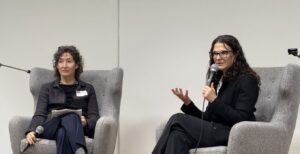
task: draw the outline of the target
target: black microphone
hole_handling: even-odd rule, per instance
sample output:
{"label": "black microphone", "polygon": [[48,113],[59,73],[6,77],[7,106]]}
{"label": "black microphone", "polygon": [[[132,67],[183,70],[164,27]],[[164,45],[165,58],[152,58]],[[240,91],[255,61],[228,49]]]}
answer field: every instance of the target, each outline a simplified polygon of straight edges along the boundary
{"label": "black microphone", "polygon": [[[31,145],[26,141],[28,140],[25,139],[21,140],[20,149],[21,152],[23,152]],[[35,131],[34,133],[35,137],[37,137],[43,133],[44,132],[44,128],[42,126],[38,126]]]}
{"label": "black microphone", "polygon": [[218,71],[219,69],[217,64],[212,64],[210,67],[210,74],[207,80],[206,85],[209,86],[211,85],[212,81],[212,80],[214,76]]}

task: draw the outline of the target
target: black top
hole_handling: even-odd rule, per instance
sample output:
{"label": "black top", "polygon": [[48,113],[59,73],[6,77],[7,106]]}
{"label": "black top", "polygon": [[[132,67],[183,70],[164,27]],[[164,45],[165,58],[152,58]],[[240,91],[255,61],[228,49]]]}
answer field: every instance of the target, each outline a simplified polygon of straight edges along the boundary
{"label": "black top", "polygon": [[72,107],[73,97],[74,96],[76,95],[76,89],[78,85],[78,84],[69,85],[59,84],[59,85],[64,91],[66,96],[65,101],[66,107],[68,108],[75,108],[73,107]]}

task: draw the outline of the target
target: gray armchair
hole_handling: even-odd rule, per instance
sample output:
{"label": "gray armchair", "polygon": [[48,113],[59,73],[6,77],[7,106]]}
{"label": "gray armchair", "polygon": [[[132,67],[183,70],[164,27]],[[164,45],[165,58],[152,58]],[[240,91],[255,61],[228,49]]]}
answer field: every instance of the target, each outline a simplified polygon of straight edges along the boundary
{"label": "gray armchair", "polygon": [[[257,111],[254,113],[258,121],[254,122],[246,121],[238,123],[232,127],[229,138],[228,146],[223,146],[200,148],[197,149],[196,154],[270,154],[288,154],[289,148],[292,138],[294,132],[300,98],[300,65],[289,64],[284,67],[270,67],[254,68],[256,72],[260,75],[262,84],[259,97],[256,105]],[[161,135],[164,124],[162,124],[156,132],[156,140]],[[191,149],[190,154],[194,153],[195,149]]]}
{"label": "gray armchair", "polygon": [[[90,70],[84,71],[81,75],[82,80],[91,84],[94,86],[97,97],[99,108],[100,118],[97,122],[95,132],[94,139],[86,137],[86,141],[87,145],[88,153],[99,154],[113,154],[115,147],[118,128],[119,120],[120,104],[122,91],[122,87],[123,71],[121,68],[115,68],[111,70]],[[20,143],[23,138],[24,141],[24,134],[28,127],[32,117],[16,116],[9,120],[9,130],[12,150],[14,154],[20,154]],[[40,89],[41,85],[47,82],[54,80],[53,70],[38,68],[32,68],[30,76],[30,89],[34,99],[34,108],[36,107],[37,99]],[[24,153],[31,153],[36,154],[40,153],[45,154],[56,154],[56,144],[54,140],[41,139],[34,145],[29,147]]]}

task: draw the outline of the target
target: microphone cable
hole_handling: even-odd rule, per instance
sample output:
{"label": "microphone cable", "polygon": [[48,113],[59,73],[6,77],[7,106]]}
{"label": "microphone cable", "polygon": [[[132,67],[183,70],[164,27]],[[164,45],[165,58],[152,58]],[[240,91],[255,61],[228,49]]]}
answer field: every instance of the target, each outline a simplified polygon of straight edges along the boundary
{"label": "microphone cable", "polygon": [[203,98],[202,108],[201,119],[202,120],[200,124],[200,133],[197,144],[196,145],[195,149],[194,154],[196,154],[198,147],[199,146],[202,139],[203,131],[203,124],[204,118],[203,118],[204,116],[204,112],[205,98]]}
{"label": "microphone cable", "polygon": [[[201,120],[202,120],[200,124],[200,133],[198,141],[195,148],[196,148],[194,152],[194,154],[196,154],[198,147],[199,146],[202,139],[203,134],[203,130],[204,114],[205,98],[203,98],[202,108],[201,115]],[[217,64],[212,64],[209,69],[210,70],[210,74],[207,81],[206,80],[206,85],[209,86],[211,85],[214,75],[218,72],[219,69]]]}

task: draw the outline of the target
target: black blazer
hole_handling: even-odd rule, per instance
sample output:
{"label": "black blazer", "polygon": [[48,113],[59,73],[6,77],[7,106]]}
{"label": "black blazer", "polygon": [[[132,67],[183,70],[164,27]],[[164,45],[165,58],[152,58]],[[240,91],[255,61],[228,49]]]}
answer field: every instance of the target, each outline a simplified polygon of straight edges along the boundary
{"label": "black blazer", "polygon": [[[251,75],[244,74],[239,76],[238,76],[237,80],[233,81],[224,82],[220,90],[216,99],[208,105],[204,114],[204,120],[211,121],[223,124],[228,126],[232,126],[237,123],[243,121],[256,121],[254,114],[255,110],[255,105],[258,97],[259,91],[259,87],[257,82],[255,78]],[[195,106],[193,102],[188,105],[189,106],[183,105],[181,110],[187,114],[189,114],[201,118],[202,112]]]}
{"label": "black blazer", "polygon": [[[224,82],[219,92],[217,97],[214,101],[209,103],[206,110],[203,114],[203,119],[207,121],[211,121],[214,125],[213,130],[216,136],[216,140],[222,141],[222,144],[227,144],[229,133],[232,126],[237,123],[243,121],[256,121],[254,114],[255,110],[255,105],[258,97],[259,91],[259,87],[257,81],[252,75],[244,74],[239,76],[238,76],[236,80]],[[182,105],[181,110],[185,113],[197,117],[202,118],[202,112],[197,108],[193,102],[188,105]]]}

